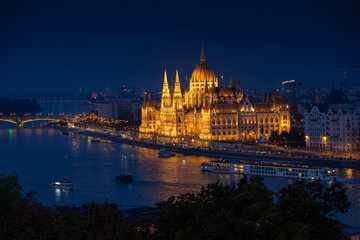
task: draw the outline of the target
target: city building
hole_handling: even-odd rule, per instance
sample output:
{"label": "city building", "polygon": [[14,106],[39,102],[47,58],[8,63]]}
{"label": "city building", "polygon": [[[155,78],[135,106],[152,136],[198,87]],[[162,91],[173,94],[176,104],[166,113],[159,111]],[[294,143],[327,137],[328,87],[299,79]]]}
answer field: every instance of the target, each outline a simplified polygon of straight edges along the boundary
{"label": "city building", "polygon": [[219,86],[218,79],[212,69],[206,62],[203,48],[200,61],[193,72],[189,81],[189,87],[181,87],[178,70],[176,70],[175,84],[169,87],[166,70],[164,73],[164,77],[161,100],[157,101],[152,100],[150,95],[144,99],[144,103],[142,109],[142,122],[139,133],[140,138],[152,139],[164,142],[185,142],[201,146],[209,146],[212,141],[236,141],[240,140],[245,141],[249,140],[254,141],[268,138],[272,131],[276,131],[280,134],[283,131],[290,131],[290,120],[289,107],[284,98],[278,93],[267,93],[262,99],[246,96],[242,92],[239,78],[235,87],[230,77],[230,86]]}
{"label": "city building", "polygon": [[121,119],[128,120],[132,122],[140,122],[141,118],[141,101],[137,98],[115,98],[107,100],[99,101],[95,103],[95,108],[98,113],[98,118],[115,119]]}
{"label": "city building", "polygon": [[305,111],[304,120],[304,128],[306,139],[306,144],[308,148],[341,151],[360,151],[360,103],[351,103],[342,90],[333,89],[325,103],[312,105],[309,109]]}
{"label": "city building", "polygon": [[118,105],[116,102],[112,101],[99,101],[101,102],[96,102],[95,106],[95,110],[98,112],[98,116],[99,118],[110,119],[117,119],[118,117]]}

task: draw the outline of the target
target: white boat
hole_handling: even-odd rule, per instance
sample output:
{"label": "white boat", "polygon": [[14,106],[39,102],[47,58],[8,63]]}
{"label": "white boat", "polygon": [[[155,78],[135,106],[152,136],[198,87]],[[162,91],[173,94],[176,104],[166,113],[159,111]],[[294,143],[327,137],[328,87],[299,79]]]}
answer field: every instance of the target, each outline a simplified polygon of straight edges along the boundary
{"label": "white boat", "polygon": [[71,190],[73,189],[73,185],[72,184],[68,179],[69,178],[65,177],[62,180],[58,181],[52,182],[50,185],[51,188],[60,189]]}
{"label": "white boat", "polygon": [[313,168],[305,166],[294,166],[286,164],[276,163],[266,163],[262,162],[257,164],[240,163],[230,162],[205,162],[200,165],[200,170],[205,171],[223,173],[241,174],[252,175],[266,176],[279,177],[299,179],[310,179],[312,180],[319,179],[323,181],[333,181],[336,177],[336,172],[334,169],[326,168]]}
{"label": "white boat", "polygon": [[158,156],[162,158],[165,158],[170,157],[175,155],[173,154],[169,151],[166,149],[160,149],[159,153],[158,151]]}

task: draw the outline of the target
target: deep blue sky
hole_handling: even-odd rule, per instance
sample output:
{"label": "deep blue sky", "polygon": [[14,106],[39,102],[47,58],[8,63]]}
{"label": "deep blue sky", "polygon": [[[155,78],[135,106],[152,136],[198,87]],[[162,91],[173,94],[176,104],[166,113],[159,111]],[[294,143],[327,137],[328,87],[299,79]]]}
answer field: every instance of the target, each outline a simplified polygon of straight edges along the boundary
{"label": "deep blue sky", "polygon": [[[337,65],[360,65],[360,7],[358,1],[246,1],[242,2],[220,1],[98,1],[53,0],[33,1],[1,0],[0,5],[0,95],[9,95],[76,92],[81,87],[86,91],[102,90],[106,87],[115,88],[123,84],[134,85],[139,91],[143,89],[160,90],[162,84],[164,67],[167,67],[169,78],[179,68],[181,82],[185,84],[185,74],[190,76],[200,58],[202,40],[204,41],[206,58],[218,77],[223,73],[227,82],[230,74],[240,75],[243,88],[256,88],[259,82],[279,82],[290,79],[304,79],[307,86],[316,87],[329,86],[333,83],[337,85],[343,76],[343,69],[336,68]],[[349,83],[354,85],[360,82],[360,69],[348,69]]]}

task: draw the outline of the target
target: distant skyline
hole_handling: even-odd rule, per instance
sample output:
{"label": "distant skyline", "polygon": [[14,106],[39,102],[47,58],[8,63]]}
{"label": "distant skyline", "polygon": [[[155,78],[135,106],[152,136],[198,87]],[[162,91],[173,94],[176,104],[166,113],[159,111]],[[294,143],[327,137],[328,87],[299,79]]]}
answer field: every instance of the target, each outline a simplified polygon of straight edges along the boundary
{"label": "distant skyline", "polygon": [[85,91],[100,91],[106,88],[115,89],[122,85],[135,86],[140,93],[143,89],[153,91],[161,90],[164,68],[166,67],[169,81],[178,66],[182,86],[188,86],[185,80],[186,74],[189,79],[195,67],[200,61],[201,43],[204,42],[206,59],[219,79],[224,74],[224,82],[228,84],[231,74],[235,81],[239,73],[242,88],[257,88],[260,82],[280,82],[291,79],[303,80],[307,86],[316,88],[338,86],[343,77],[344,69],[348,72],[349,85],[360,85],[360,68],[342,69],[337,65],[360,65],[360,7],[358,1],[259,1],[255,2],[209,1],[70,1],[0,1],[0,95],[26,95],[67,93],[78,92],[80,87]]}

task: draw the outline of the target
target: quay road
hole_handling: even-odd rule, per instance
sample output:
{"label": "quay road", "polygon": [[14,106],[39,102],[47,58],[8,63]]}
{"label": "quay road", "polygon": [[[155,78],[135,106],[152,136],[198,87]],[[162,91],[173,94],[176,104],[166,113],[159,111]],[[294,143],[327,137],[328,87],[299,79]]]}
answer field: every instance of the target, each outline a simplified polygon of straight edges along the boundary
{"label": "quay road", "polygon": [[64,132],[72,132],[76,134],[80,134],[96,138],[98,138],[126,144],[157,149],[165,148],[170,151],[186,155],[198,155],[219,158],[223,158],[237,160],[261,161],[278,162],[322,167],[343,168],[351,168],[360,170],[360,161],[358,160],[324,158],[320,158],[316,156],[301,157],[293,156],[258,154],[254,152],[247,152],[224,150],[223,151],[191,147],[183,147],[168,145],[164,145],[141,141],[134,140],[122,137],[121,135],[116,135],[87,129],[79,128],[55,127],[55,128]]}

